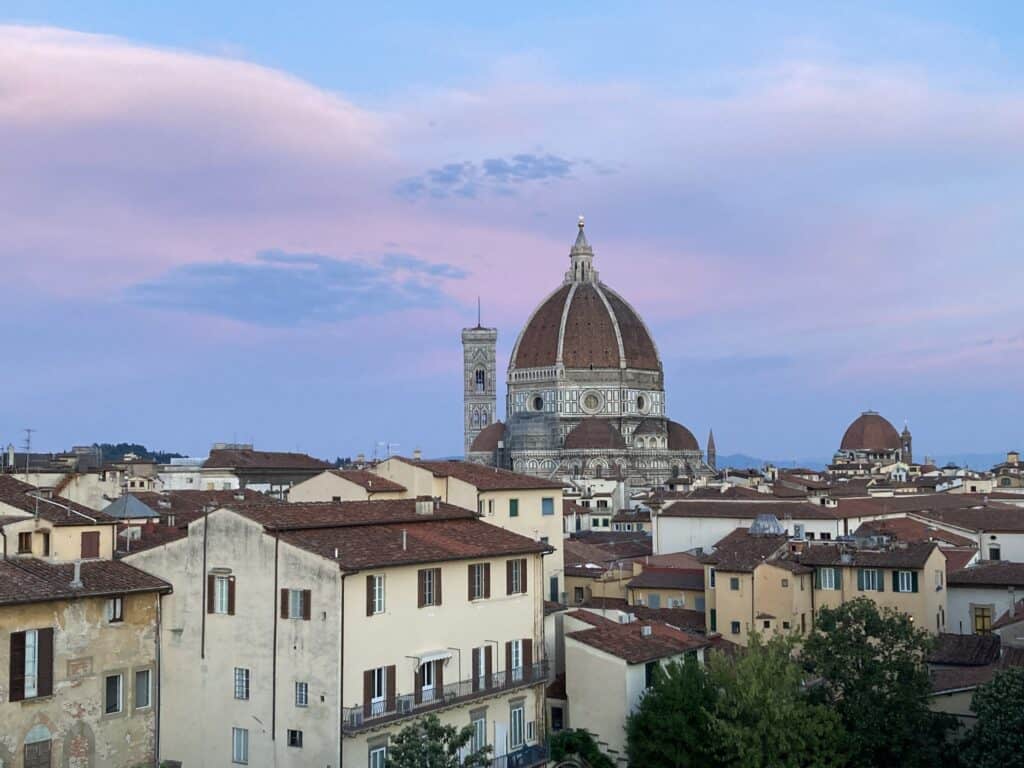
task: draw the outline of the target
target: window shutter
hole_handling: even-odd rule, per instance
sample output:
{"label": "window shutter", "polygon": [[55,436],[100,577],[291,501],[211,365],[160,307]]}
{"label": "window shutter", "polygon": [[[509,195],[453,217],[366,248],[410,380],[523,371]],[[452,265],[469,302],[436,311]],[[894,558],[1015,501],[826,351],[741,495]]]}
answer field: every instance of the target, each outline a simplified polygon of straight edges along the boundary
{"label": "window shutter", "polygon": [[386,676],[385,686],[386,710],[390,712],[395,709],[396,701],[396,667],[392,665],[385,668],[385,678]]}
{"label": "window shutter", "polygon": [[493,671],[493,650],[492,646],[488,644],[485,648],[484,652],[485,656],[485,688],[490,688],[492,683]]}
{"label": "window shutter", "polygon": [[439,659],[432,662],[434,670],[435,697],[443,699],[444,693],[444,659]]}
{"label": "window shutter", "polygon": [[876,578],[877,592],[884,592],[884,571],[877,569],[875,570]]}
{"label": "window shutter", "polygon": [[282,619],[287,619],[289,616],[289,590],[284,588],[280,589],[280,615]]}
{"label": "window shutter", "polygon": [[897,594],[900,590],[899,579],[899,570],[892,570],[892,591]]}
{"label": "window shutter", "polygon": [[371,713],[374,676],[374,670],[365,670],[363,678],[364,693],[363,698],[364,716],[368,717]]}
{"label": "window shutter", "polygon": [[864,569],[857,569],[857,589],[860,591],[864,591]]}
{"label": "window shutter", "polygon": [[235,611],[235,594],[236,580],[234,576],[228,578],[228,598],[227,613],[230,615],[234,615]]}
{"label": "window shutter", "polygon": [[24,699],[25,632],[15,632],[10,635],[9,701],[20,701]]}
{"label": "window shutter", "polygon": [[520,559],[521,579],[521,590],[524,595],[527,591],[527,558],[522,558],[524,559]]}
{"label": "window shutter", "polygon": [[532,639],[522,639],[522,655],[523,679],[527,680],[531,679],[531,672],[533,663],[532,654]]}
{"label": "window shutter", "polygon": [[434,568],[434,605],[442,605],[442,593],[441,572],[441,568]]}
{"label": "window shutter", "polygon": [[474,586],[474,566],[469,564],[468,569],[468,598],[471,602],[474,598],[474,594],[473,590]]}
{"label": "window shutter", "polygon": [[311,590],[307,589],[302,591],[302,619],[308,621],[311,617]]}
{"label": "window shutter", "polygon": [[420,669],[418,666],[414,674],[414,702],[418,704],[422,703],[422,677]]}
{"label": "window shutter", "polygon": [[509,595],[513,594],[513,570],[515,561],[509,559],[506,563],[506,594]]}
{"label": "window shutter", "polygon": [[490,598],[491,594],[490,562],[483,564],[484,574],[484,598]]}
{"label": "window shutter", "polygon": [[211,575],[208,575],[207,580],[207,613],[214,613],[215,601],[215,576]]}
{"label": "window shutter", "polygon": [[425,589],[426,570],[420,569],[417,573],[417,608],[423,608],[426,603]]}
{"label": "window shutter", "polygon": [[54,642],[54,628],[45,628],[37,631],[38,643],[37,670],[38,680],[37,690],[40,697],[52,695],[53,690]]}
{"label": "window shutter", "polygon": [[99,532],[83,532],[81,535],[81,558],[94,558],[99,557],[99,550],[100,536]]}
{"label": "window shutter", "polygon": [[823,569],[819,568],[815,570],[814,577],[814,589],[821,589],[822,579],[821,570]]}
{"label": "window shutter", "polygon": [[512,679],[512,641],[507,641],[505,645],[505,666],[506,682],[510,683]]}
{"label": "window shutter", "polygon": [[472,673],[471,671],[472,689],[475,693],[480,688],[479,681],[480,655],[480,648],[472,648]]}
{"label": "window shutter", "polygon": [[911,590],[913,593],[917,593],[919,588],[918,581],[918,571],[911,571],[911,578],[912,581],[911,586]]}
{"label": "window shutter", "polygon": [[366,579],[366,615],[370,616],[374,614],[374,578],[372,575],[368,575]]}

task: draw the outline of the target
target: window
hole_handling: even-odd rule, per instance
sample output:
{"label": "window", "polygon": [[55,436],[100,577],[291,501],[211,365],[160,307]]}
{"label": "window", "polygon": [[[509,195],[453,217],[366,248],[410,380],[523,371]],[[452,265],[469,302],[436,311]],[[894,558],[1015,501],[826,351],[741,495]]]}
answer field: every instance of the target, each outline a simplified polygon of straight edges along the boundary
{"label": "window", "polygon": [[645,664],[645,688],[649,688],[653,686],[654,682],[654,672],[658,665],[658,661],[650,661]]}
{"label": "window", "polygon": [[38,650],[39,630],[29,630],[24,633],[24,698],[33,698],[39,695],[38,686],[39,655]]}
{"label": "window", "polygon": [[31,532],[23,532],[18,534],[18,554],[32,554],[32,536]]}
{"label": "window", "polygon": [[831,533],[829,532],[822,532],[820,535],[820,539],[825,541],[830,540],[831,540]]}
{"label": "window", "polygon": [[233,612],[231,603],[232,581],[229,576],[211,576],[210,579],[213,587],[211,596],[212,600],[212,610],[208,612],[218,614],[229,614]]}
{"label": "window", "polygon": [[564,712],[562,706],[551,706],[551,729],[556,732],[564,729]]}
{"label": "window", "polygon": [[311,615],[311,590],[293,589],[281,589],[281,618],[303,620],[309,620]]}
{"label": "window", "polygon": [[574,587],[574,591],[573,593],[574,599],[574,603],[577,604],[584,602],[585,598],[585,591],[583,587]]}
{"label": "window", "polygon": [[494,512],[494,501],[495,500],[491,499],[487,501],[488,515],[493,516]]}
{"label": "window", "polygon": [[151,669],[136,670],[134,677],[134,703],[135,709],[143,709],[151,706]]}
{"label": "window", "polygon": [[893,591],[900,593],[916,593],[918,590],[918,577],[916,571],[910,571],[900,570],[898,571],[893,571]]}
{"label": "window", "polygon": [[740,579],[737,577],[730,577],[730,590],[734,591],[738,591],[740,588]]}
{"label": "window", "polygon": [[308,682],[295,682],[295,706],[304,708],[308,706]]}
{"label": "window", "polygon": [[677,609],[684,608],[685,604],[685,597],[681,598],[669,598],[669,607],[673,609]]}
{"label": "window", "polygon": [[858,569],[858,573],[857,577],[858,581],[857,588],[861,591],[884,591],[884,587],[881,572],[875,569],[863,569]]}
{"label": "window", "polygon": [[521,680],[523,676],[522,640],[514,640],[509,642],[510,652],[510,667],[512,679],[516,681]]}
{"label": "window", "polygon": [[989,560],[997,561],[1001,559],[1001,550],[999,545],[995,544],[991,544],[989,547]]}
{"label": "window", "polygon": [[519,508],[518,499],[509,499],[509,517],[518,517],[519,513]]}
{"label": "window", "polygon": [[522,747],[525,739],[525,705],[521,702],[512,706],[510,712],[510,748],[514,750]]}
{"label": "window", "polygon": [[763,623],[763,629],[767,629],[766,630],[771,628],[771,621],[769,620],[764,620]]}
{"label": "window", "polygon": [[369,768],[385,768],[387,757],[387,752],[386,747],[380,746],[382,747],[375,747],[370,749],[369,756]]}
{"label": "window", "polygon": [[484,370],[479,369],[475,371],[475,390],[477,393],[481,393],[485,392],[486,379]]}
{"label": "window", "polygon": [[9,665],[10,675],[8,701],[16,701],[52,695],[53,665],[53,628],[43,628],[10,633],[10,654]]}
{"label": "window", "polygon": [[506,561],[507,571],[507,594],[524,594],[526,591],[526,584],[527,580],[526,573],[526,559],[515,559]]}
{"label": "window", "polygon": [[943,587],[944,581],[944,575],[942,569],[936,569],[934,573],[935,575],[935,579],[936,591],[940,591]]}
{"label": "window", "polygon": [[107,621],[111,623],[123,622],[123,597],[117,597],[111,598],[106,601],[106,611]]}
{"label": "window", "polygon": [[713,632],[717,632],[717,614],[716,609],[710,609],[710,630]]}
{"label": "window", "polygon": [[423,608],[423,607],[440,605],[442,601],[441,596],[441,568],[432,568],[418,570],[418,607]]}
{"label": "window", "polygon": [[385,611],[385,578],[383,574],[367,575],[367,615],[372,615],[383,614]]}
{"label": "window", "polygon": [[302,748],[303,744],[303,732],[300,730],[288,729],[286,734],[287,738],[287,744],[289,747]]}
{"label": "window", "polygon": [[119,673],[105,676],[104,697],[104,715],[112,715],[120,713],[123,709],[123,679],[122,674]]}
{"label": "window", "polygon": [[469,580],[469,600],[475,600],[490,598],[490,565],[487,563],[473,564],[468,566]]}
{"label": "window", "polygon": [[823,567],[817,569],[815,573],[816,584],[815,585],[817,589],[834,591],[840,589],[839,569],[832,567]]}
{"label": "window", "polygon": [[978,606],[976,605],[971,608],[972,612],[973,626],[975,634],[990,634],[992,630],[992,616],[993,610],[992,606]]}
{"label": "window", "polygon": [[50,548],[50,533],[46,531],[41,532],[42,548],[42,557],[49,557],[51,553]]}
{"label": "window", "polygon": [[486,713],[474,715],[471,720],[472,731],[471,746],[472,752],[476,753],[483,749],[487,744],[487,732]]}
{"label": "window", "polygon": [[740,634],[741,627],[739,621],[731,621],[731,634],[736,635]]}
{"label": "window", "polygon": [[602,509],[608,509],[609,505],[608,500],[603,499],[599,499],[597,502],[597,508]]}
{"label": "window", "polygon": [[247,729],[232,727],[232,762],[238,764],[248,764],[249,741]]}
{"label": "window", "polygon": [[81,535],[81,556],[83,559],[92,558],[98,558],[100,555],[100,533],[93,531],[91,532],[83,532]]}
{"label": "window", "polygon": [[658,593],[649,593],[648,598],[648,606],[653,609],[660,609],[661,605],[661,595]]}
{"label": "window", "polygon": [[788,630],[792,627],[790,621],[784,621],[783,620],[782,625],[783,630]]}
{"label": "window", "polygon": [[709,587],[714,590],[715,587],[716,572],[714,568],[709,568]]}
{"label": "window", "polygon": [[542,411],[544,407],[544,402],[542,396],[535,396],[533,399],[533,409],[536,411]]}
{"label": "window", "polygon": [[250,697],[250,670],[247,668],[236,668],[234,670],[234,698],[240,700],[248,700]]}
{"label": "window", "polygon": [[789,581],[786,577],[781,580],[781,584],[782,588],[788,588],[789,586]]}
{"label": "window", "polygon": [[547,516],[554,515],[554,499],[550,497],[543,497],[542,500],[542,515]]}
{"label": "window", "polygon": [[425,702],[429,702],[435,700],[435,662],[431,661],[422,664],[419,669],[421,700]]}

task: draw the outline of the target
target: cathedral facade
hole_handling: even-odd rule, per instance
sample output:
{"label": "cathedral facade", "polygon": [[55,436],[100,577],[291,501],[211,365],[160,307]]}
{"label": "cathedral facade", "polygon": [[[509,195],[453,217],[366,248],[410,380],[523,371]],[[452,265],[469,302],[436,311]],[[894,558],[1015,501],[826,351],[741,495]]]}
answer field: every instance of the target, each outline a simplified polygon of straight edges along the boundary
{"label": "cathedral facade", "polygon": [[518,336],[507,368],[505,422],[497,420],[495,350],[497,330],[479,327],[463,329],[464,369],[464,429],[467,460],[551,478],[594,477],[621,477],[634,486],[658,485],[673,477],[707,474],[712,471],[691,431],[668,418],[661,360],[647,326],[629,303],[599,279],[581,218],[563,283],[539,304]]}

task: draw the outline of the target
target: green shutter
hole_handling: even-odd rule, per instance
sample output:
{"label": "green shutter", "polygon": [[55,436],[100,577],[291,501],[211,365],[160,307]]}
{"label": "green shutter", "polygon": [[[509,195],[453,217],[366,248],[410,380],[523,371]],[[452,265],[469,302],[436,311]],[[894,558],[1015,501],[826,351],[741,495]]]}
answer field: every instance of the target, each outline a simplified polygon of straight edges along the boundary
{"label": "green shutter", "polygon": [[899,585],[899,570],[892,570],[892,591],[897,594],[900,590]]}
{"label": "green shutter", "polygon": [[821,585],[822,581],[821,576],[821,568],[815,569],[814,578],[814,589],[821,589]]}
{"label": "green shutter", "polygon": [[715,609],[710,609],[710,629],[713,633],[717,631],[717,615]]}
{"label": "green shutter", "polygon": [[518,499],[509,499],[509,513],[510,517],[518,517]]}
{"label": "green shutter", "polygon": [[857,589],[860,591],[864,591],[864,569],[857,569]]}
{"label": "green shutter", "polygon": [[914,594],[918,592],[918,571],[912,571],[911,575],[912,581],[911,590]]}
{"label": "green shutter", "polygon": [[880,592],[884,592],[884,571],[879,569],[875,571],[876,575],[877,591]]}

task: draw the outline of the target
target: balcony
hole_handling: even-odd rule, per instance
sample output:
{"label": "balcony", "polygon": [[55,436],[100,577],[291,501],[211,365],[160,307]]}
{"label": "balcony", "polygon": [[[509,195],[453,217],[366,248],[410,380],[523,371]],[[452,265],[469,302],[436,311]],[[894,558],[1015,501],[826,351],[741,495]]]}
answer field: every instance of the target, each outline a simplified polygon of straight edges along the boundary
{"label": "balcony", "polygon": [[524,747],[516,751],[493,759],[491,763],[491,768],[531,768],[548,764],[550,757],[550,752],[548,744],[538,744]]}
{"label": "balcony", "polygon": [[[511,674],[505,671],[492,674],[489,680],[483,679],[478,681],[471,678],[444,685],[443,690],[424,690],[418,702],[414,694],[396,695],[393,701],[380,701],[369,704],[342,708],[342,731],[346,734],[352,734],[400,720],[497,694],[547,682],[548,662],[544,660],[536,663],[530,667],[513,669]],[[502,763],[507,766],[532,765],[531,763]]]}

